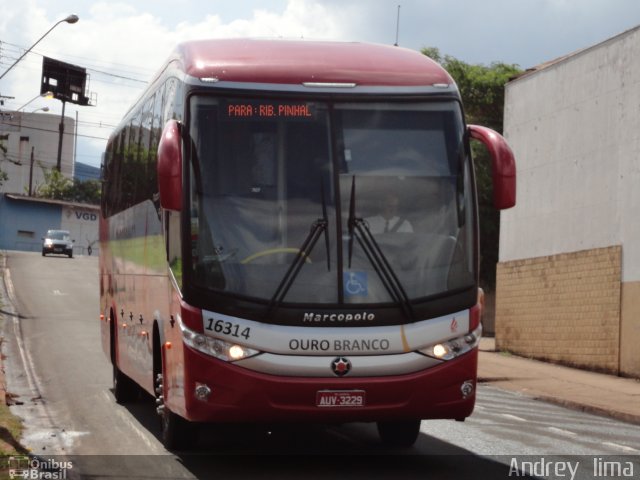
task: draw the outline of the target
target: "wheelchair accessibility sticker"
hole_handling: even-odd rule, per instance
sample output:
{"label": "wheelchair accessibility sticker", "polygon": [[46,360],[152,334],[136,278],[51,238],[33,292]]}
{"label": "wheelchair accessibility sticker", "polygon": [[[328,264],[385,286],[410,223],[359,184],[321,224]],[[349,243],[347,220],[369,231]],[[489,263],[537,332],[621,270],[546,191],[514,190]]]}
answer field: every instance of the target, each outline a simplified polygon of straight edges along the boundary
{"label": "wheelchair accessibility sticker", "polygon": [[343,272],[343,283],[345,296],[368,296],[368,287],[367,272],[359,272]]}

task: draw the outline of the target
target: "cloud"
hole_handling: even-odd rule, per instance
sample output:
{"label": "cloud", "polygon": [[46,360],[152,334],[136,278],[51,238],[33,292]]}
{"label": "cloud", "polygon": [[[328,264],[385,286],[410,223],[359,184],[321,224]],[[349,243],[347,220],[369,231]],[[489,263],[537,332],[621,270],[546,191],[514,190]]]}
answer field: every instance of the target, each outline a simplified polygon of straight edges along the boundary
{"label": "cloud", "polygon": [[[38,53],[87,68],[91,76],[91,90],[98,94],[98,107],[77,107],[82,124],[79,133],[104,138],[111,132],[105,128],[91,128],[86,122],[116,124],[144,88],[144,83],[130,79],[149,80],[177,43],[191,39],[233,37],[271,37],[363,41],[391,44],[395,42],[397,5],[401,4],[399,45],[417,50],[425,46],[436,46],[444,53],[472,63],[507,62],[529,67],[601,41],[640,22],[640,3],[635,0],[517,0],[487,0],[483,3],[460,0],[245,0],[241,2],[183,0],[177,9],[174,0],[126,0],[87,2],[72,0],[0,0],[3,4],[0,19],[0,41],[27,47],[57,21],[74,11],[81,19],[76,25],[59,24],[34,50]],[[26,57],[0,84],[0,94],[15,96],[4,108],[17,108],[38,94],[42,59],[34,54]],[[78,159],[97,164],[105,141],[80,138],[79,144],[84,156]],[[22,51],[3,42],[0,46],[0,68],[7,68],[10,55],[16,58]],[[60,101],[48,101],[53,114],[60,114]],[[44,101],[38,99],[31,104],[34,108],[44,106]],[[75,106],[67,106],[67,115],[75,115]]]}
{"label": "cloud", "polygon": [[[189,40],[207,38],[252,37],[316,38],[335,39],[343,35],[336,20],[336,12],[331,11],[320,2],[301,0],[289,0],[281,11],[263,8],[247,11],[243,17],[224,22],[218,14],[207,14],[195,20],[183,20],[171,26],[167,19],[136,8],[136,4],[124,2],[100,2],[92,4],[76,25],[59,25],[34,51],[50,57],[87,68],[91,77],[90,89],[97,94],[97,107],[77,107],[80,121],[79,134],[103,138],[109,135],[109,129],[91,127],[87,124],[116,124],[146,86],[130,79],[149,80],[178,43]],[[38,0],[27,0],[28,11],[3,16],[0,39],[11,36],[16,44],[26,45],[53,25],[59,19],[40,7]],[[17,99],[10,105],[15,108],[37,95],[40,87],[41,56],[29,54],[8,76],[0,92],[9,91]],[[92,158],[79,158],[98,165],[100,151],[104,148],[105,140],[80,137],[80,148],[91,152]],[[52,113],[60,113],[61,103],[54,100],[48,102]],[[17,24],[23,27],[23,34],[15,36]],[[33,107],[44,106],[44,100],[33,101]],[[76,107],[68,104],[67,115],[72,115]],[[14,21],[12,29],[7,25]]]}

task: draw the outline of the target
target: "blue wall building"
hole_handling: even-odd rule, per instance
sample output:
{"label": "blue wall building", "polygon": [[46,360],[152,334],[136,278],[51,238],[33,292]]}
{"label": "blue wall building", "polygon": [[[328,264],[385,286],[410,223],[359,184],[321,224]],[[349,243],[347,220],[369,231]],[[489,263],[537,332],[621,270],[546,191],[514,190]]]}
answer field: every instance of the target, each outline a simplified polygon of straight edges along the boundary
{"label": "blue wall building", "polygon": [[98,253],[98,240],[99,206],[31,197],[23,195],[6,193],[0,195],[0,249],[6,250],[41,251],[42,238],[48,229],[61,229],[70,231],[74,244],[74,254],[87,254],[87,248],[91,245],[93,255]]}

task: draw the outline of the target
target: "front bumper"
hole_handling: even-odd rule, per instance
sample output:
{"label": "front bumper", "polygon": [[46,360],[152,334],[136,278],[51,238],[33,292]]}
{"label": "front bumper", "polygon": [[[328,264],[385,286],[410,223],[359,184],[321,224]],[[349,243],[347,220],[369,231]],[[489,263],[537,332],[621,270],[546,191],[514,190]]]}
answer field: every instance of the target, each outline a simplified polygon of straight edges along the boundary
{"label": "front bumper", "polygon": [[[203,422],[360,422],[401,419],[464,419],[472,413],[475,401],[475,390],[477,371],[477,348],[458,358],[424,370],[408,374],[374,377],[306,378],[265,374],[256,372],[206,356],[184,345],[184,391],[168,389],[166,402],[171,410],[182,413],[188,420]],[[363,390],[366,395],[366,404],[362,407],[317,407],[316,402],[317,392],[322,390]],[[207,385],[212,391],[206,400],[198,400],[194,394],[197,385]],[[291,363],[296,361],[295,356],[290,356]],[[327,356],[327,362],[333,360]]]}
{"label": "front bumper", "polygon": [[55,254],[68,255],[72,253],[72,247],[70,248],[66,245],[58,245],[52,244],[54,245],[47,246],[43,246],[42,248],[42,252],[46,254]]}

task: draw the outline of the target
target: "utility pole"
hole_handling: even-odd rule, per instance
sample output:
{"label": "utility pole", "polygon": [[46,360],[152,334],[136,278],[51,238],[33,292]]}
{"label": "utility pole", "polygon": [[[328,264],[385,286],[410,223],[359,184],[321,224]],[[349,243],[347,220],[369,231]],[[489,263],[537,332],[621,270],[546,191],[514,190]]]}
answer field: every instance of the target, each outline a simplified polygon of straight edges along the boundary
{"label": "utility pole", "polygon": [[31,197],[32,195],[32,188],[33,176],[34,156],[34,146],[32,146],[30,160],[30,164],[29,183],[28,196]]}
{"label": "utility pole", "polygon": [[61,118],[59,126],[59,139],[58,144],[57,159],[56,168],[58,172],[61,172],[61,158],[62,148],[64,129],[64,120],[66,100],[62,99],[62,109]]}

